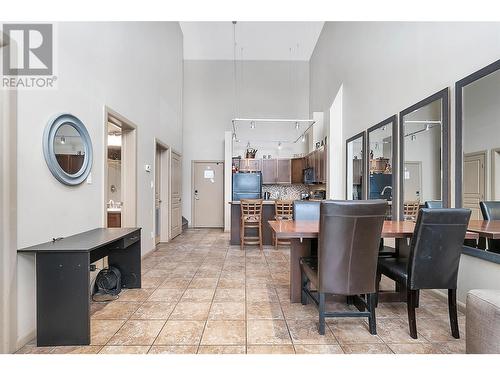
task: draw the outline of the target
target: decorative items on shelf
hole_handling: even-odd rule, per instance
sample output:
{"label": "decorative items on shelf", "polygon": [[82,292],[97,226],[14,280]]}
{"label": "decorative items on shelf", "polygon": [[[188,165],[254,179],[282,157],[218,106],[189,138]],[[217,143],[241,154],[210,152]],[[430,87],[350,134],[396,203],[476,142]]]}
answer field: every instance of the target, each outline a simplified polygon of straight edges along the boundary
{"label": "decorative items on shelf", "polygon": [[246,158],[249,159],[254,159],[258,150],[249,147],[249,148],[246,149]]}

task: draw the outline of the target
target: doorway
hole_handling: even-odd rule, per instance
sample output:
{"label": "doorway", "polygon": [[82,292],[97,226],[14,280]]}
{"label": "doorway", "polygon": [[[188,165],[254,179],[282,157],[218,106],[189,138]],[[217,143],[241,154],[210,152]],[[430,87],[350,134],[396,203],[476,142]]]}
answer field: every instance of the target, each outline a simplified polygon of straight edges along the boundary
{"label": "doorway", "polygon": [[423,197],[422,184],[422,163],[419,161],[408,161],[404,163],[404,201],[407,202],[409,201],[414,202],[416,201],[421,202],[421,198]]}
{"label": "doorway", "polygon": [[479,202],[485,199],[486,194],[485,190],[486,186],[485,175],[486,151],[464,154],[463,165],[463,207],[471,209],[471,219],[476,220],[481,219],[481,214]]}
{"label": "doorway", "polygon": [[169,152],[169,147],[157,139],[155,139],[155,163],[154,202],[154,217],[155,245],[157,245],[161,242],[168,242],[170,237],[169,234],[169,198],[169,179],[170,173]]}
{"label": "doorway", "polygon": [[105,131],[104,174],[104,227],[135,227],[137,222],[137,178],[136,125],[118,113],[105,106],[105,122],[104,127]]}
{"label": "doorway", "polygon": [[202,228],[200,227],[222,228],[224,225],[224,161],[192,161],[192,215],[193,227]]}
{"label": "doorway", "polygon": [[172,150],[171,155],[171,160],[170,167],[171,165],[170,202],[170,224],[171,238],[174,238],[182,233],[182,204],[181,200],[182,188],[182,159],[181,154]]}

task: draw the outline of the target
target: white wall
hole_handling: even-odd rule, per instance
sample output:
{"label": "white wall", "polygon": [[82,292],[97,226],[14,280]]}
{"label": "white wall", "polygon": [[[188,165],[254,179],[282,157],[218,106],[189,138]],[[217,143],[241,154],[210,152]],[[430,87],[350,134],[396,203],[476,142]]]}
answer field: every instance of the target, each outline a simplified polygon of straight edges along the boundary
{"label": "white wall", "polygon": [[[344,140],[446,87],[452,87],[452,98],[454,82],[500,58],[500,23],[416,23],[384,22],[326,22],[310,61],[310,111],[324,111],[326,116],[339,88],[343,83],[343,132],[342,136]],[[471,270],[475,273],[495,271],[500,272],[500,265],[489,265],[483,269],[472,264],[468,267],[469,258],[463,257],[461,270]],[[495,288],[499,287],[494,282],[496,275],[492,275],[490,287]],[[333,183],[342,184],[346,177],[342,175],[342,180],[332,180]],[[460,288],[468,288],[473,285],[460,282]],[[451,115],[452,137],[453,136],[454,119]],[[454,152],[454,142],[452,142],[451,156]],[[468,277],[461,271],[460,278]],[[452,101],[451,114],[455,110]],[[452,157],[452,173],[454,163]]]}
{"label": "white wall", "polygon": [[307,118],[309,113],[309,62],[269,61],[238,61],[236,69],[237,77],[237,98],[235,102],[234,77],[233,61],[217,61],[185,60],[184,65],[184,95],[183,106],[184,112],[183,141],[183,215],[191,222],[191,160],[224,160],[224,132],[231,129],[231,119],[236,116],[242,118],[254,117],[265,118]]}
{"label": "white wall", "polygon": [[[55,42],[58,82],[58,89],[44,91],[34,90],[19,92],[18,111],[18,246],[23,247],[47,241],[54,237],[67,236],[103,225],[104,182],[104,105],[108,106],[137,124],[138,170],[137,192],[138,196],[137,226],[142,227],[142,253],[153,250],[154,244],[150,234],[153,230],[153,191],[150,184],[154,174],[144,172],[143,166],[154,162],[154,137],[182,152],[182,88],[183,70],[182,33],[177,22],[115,22],[110,23],[58,23]],[[51,175],[44,161],[42,149],[42,134],[49,117],[61,112],[69,112],[80,118],[87,127],[93,144],[94,160],[92,171],[92,184],[85,183],[75,187],[68,187],[61,184]],[[18,256],[18,338],[20,345],[32,336],[35,328],[35,293],[33,256]]]}

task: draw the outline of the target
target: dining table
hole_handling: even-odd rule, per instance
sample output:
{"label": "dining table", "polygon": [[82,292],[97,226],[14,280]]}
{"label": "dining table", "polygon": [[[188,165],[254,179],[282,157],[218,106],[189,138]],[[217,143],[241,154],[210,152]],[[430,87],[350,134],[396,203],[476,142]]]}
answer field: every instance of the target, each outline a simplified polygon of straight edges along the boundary
{"label": "dining table", "polygon": [[[301,281],[300,258],[310,256],[311,252],[311,239],[318,239],[319,231],[319,221],[293,220],[270,220],[268,223],[277,239],[282,239],[289,240],[291,245],[290,256],[290,296],[291,302],[296,303],[301,301]],[[382,239],[394,239],[395,243],[393,250],[394,256],[401,254],[409,254],[409,243],[408,239],[412,238],[415,228],[415,222],[411,221],[384,221],[381,236]],[[405,300],[406,294],[401,285],[396,284],[395,290],[386,293],[387,299],[381,298],[381,300],[392,301],[400,301]],[[476,223],[475,230],[468,230],[464,239],[471,240],[477,240],[481,234],[477,231],[481,226]],[[500,229],[500,220],[499,226],[494,229]],[[384,247],[384,252],[388,249]]]}

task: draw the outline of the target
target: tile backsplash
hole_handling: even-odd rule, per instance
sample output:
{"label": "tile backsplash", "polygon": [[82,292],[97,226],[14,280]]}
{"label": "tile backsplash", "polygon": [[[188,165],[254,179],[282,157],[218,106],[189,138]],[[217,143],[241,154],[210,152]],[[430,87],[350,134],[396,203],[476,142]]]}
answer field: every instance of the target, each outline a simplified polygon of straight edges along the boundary
{"label": "tile backsplash", "polygon": [[262,190],[263,194],[266,192],[270,192],[270,199],[272,200],[276,199],[289,200],[294,200],[301,199],[301,193],[308,193],[309,189],[307,185],[301,184],[280,184],[272,185],[274,184],[268,185],[267,184],[262,186]]}

